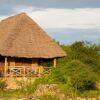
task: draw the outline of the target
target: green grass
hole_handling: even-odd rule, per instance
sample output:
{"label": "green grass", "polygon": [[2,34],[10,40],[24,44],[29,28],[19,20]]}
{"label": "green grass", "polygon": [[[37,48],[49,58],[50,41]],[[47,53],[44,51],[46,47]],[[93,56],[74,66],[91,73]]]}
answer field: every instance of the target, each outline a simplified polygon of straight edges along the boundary
{"label": "green grass", "polygon": [[83,91],[85,92],[78,94],[82,97],[93,98],[97,98],[100,94],[100,90],[91,90],[89,91]]}
{"label": "green grass", "polygon": [[45,94],[43,95],[38,97],[39,100],[59,100],[57,96],[54,96]]}
{"label": "green grass", "polygon": [[21,91],[17,90],[12,90],[14,91],[8,90],[4,91],[0,91],[0,98],[19,98],[24,96],[24,95]]}

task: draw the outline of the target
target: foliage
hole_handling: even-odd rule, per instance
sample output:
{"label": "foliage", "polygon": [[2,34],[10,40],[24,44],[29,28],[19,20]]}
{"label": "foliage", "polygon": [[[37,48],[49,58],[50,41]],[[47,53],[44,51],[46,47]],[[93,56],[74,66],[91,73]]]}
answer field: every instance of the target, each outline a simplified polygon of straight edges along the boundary
{"label": "foliage", "polygon": [[2,79],[0,81],[0,90],[4,90],[7,86],[6,81]]}
{"label": "foliage", "polygon": [[53,82],[58,83],[63,83],[75,88],[76,89],[81,90],[85,90],[94,89],[95,87],[95,82],[96,78],[95,74],[90,67],[91,66],[88,66],[77,60],[72,60],[72,61],[68,63],[67,62],[65,66],[60,66],[59,68],[59,66],[55,69],[53,70],[50,76],[48,76],[50,81],[51,78]]}
{"label": "foliage", "polygon": [[[76,42],[71,45],[66,45],[68,46],[64,45],[60,46],[64,49],[67,54],[67,56],[65,58],[58,60],[58,63],[61,64],[61,63],[66,64],[64,63],[69,62],[73,60],[78,60],[91,67],[91,68],[95,73],[96,74],[98,75],[96,76],[100,76],[100,44],[96,45],[97,44],[93,44],[86,42]],[[99,82],[100,81],[100,77],[98,77]]]}
{"label": "foliage", "polygon": [[41,96],[40,95],[39,100],[59,100],[58,97],[50,95],[45,94]]}
{"label": "foliage", "polygon": [[[94,85],[98,82],[100,82],[100,44],[98,44],[98,45],[85,42],[81,41],[83,42],[76,42],[70,45],[61,45],[61,46],[65,52],[66,52],[67,56],[63,58],[57,60],[57,67],[52,69],[51,73],[47,73],[42,76],[41,78],[35,79],[37,80],[33,82],[29,81],[31,82],[21,81],[17,83],[21,86],[21,89],[12,91],[8,90],[4,92],[5,91],[0,91],[0,97],[20,97],[27,96],[33,94],[39,84],[58,84],[58,88],[66,95],[73,98],[74,96],[74,98],[78,95],[85,97],[86,96],[87,98],[90,94],[91,97],[97,96],[100,94],[100,90],[97,90],[95,86],[97,85]],[[42,96],[38,98],[41,100],[57,100],[59,99],[54,96],[52,96],[50,95],[45,94]],[[44,61],[47,63],[43,63],[45,67],[46,66],[52,66],[52,58],[51,60],[47,59],[48,60],[44,59]],[[0,90],[4,90],[6,85],[5,82],[6,81],[0,81]]]}
{"label": "foliage", "polygon": [[68,87],[71,87],[78,90],[79,91],[83,91],[88,90],[95,89],[95,85],[97,81],[100,81],[100,46],[98,45],[85,42],[76,42],[71,45],[61,45],[61,46],[63,49],[67,54],[67,56],[63,58],[58,60],[57,67],[52,69],[52,72],[50,74],[43,77],[39,79],[38,78],[38,82],[43,84],[45,83],[49,83],[66,84],[68,89]]}
{"label": "foliage", "polygon": [[[100,94],[100,90],[91,90],[89,91],[83,91],[85,92],[78,94],[82,97],[84,97],[91,98],[89,97],[94,98],[98,98],[98,97]],[[100,100],[98,99],[97,99],[95,100]]]}
{"label": "foliage", "polygon": [[28,96],[30,94],[34,93],[34,92],[36,89],[38,85],[38,82],[36,80],[35,82],[30,78],[29,78],[26,80],[23,79],[18,81],[17,79],[16,81],[17,85],[21,88],[19,89],[24,95]]}
{"label": "foliage", "polygon": [[17,98],[24,97],[23,93],[19,90],[8,90],[4,91],[0,91],[0,98],[5,98],[5,100],[7,99],[8,100],[11,98]]}
{"label": "foliage", "polygon": [[53,59],[42,59],[42,65],[46,67],[51,67],[53,65],[52,61],[53,63]]}

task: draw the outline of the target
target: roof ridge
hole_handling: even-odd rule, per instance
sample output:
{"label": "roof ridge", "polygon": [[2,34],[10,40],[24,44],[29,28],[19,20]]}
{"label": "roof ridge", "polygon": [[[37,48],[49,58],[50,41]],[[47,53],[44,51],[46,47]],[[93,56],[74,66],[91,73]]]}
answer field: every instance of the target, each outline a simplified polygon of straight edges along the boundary
{"label": "roof ridge", "polygon": [[30,17],[24,12],[14,15],[11,16],[4,19],[0,21],[1,22],[7,21],[9,18],[9,20],[16,17],[20,17],[21,18],[25,16]]}

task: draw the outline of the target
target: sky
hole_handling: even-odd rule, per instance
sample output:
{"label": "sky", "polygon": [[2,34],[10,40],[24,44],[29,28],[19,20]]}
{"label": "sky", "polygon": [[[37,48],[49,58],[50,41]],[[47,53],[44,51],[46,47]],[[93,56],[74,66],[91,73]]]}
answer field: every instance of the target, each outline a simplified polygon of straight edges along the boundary
{"label": "sky", "polygon": [[98,43],[100,39],[100,0],[0,0],[0,20],[1,20],[10,16],[18,14],[22,12],[25,12],[33,19],[53,38],[58,41],[62,44],[70,44],[76,41],[86,41],[94,43]]}

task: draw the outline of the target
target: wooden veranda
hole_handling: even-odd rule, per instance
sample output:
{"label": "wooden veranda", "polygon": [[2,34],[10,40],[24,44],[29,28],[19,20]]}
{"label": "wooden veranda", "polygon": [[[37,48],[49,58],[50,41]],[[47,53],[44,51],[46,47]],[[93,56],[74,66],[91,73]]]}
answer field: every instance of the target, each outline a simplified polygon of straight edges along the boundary
{"label": "wooden veranda", "polygon": [[[52,68],[53,67],[42,66],[42,65],[38,63],[34,63],[34,59],[33,58],[32,62],[30,66],[16,66],[16,64],[15,60],[9,62],[12,64],[8,65],[8,59],[6,56],[4,59],[4,66],[2,70],[2,75],[1,76],[6,78],[7,77],[37,77],[42,76],[44,72],[50,72]],[[57,58],[53,59],[53,66],[56,67],[56,59]]]}

